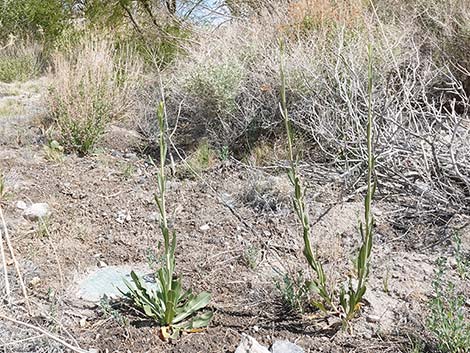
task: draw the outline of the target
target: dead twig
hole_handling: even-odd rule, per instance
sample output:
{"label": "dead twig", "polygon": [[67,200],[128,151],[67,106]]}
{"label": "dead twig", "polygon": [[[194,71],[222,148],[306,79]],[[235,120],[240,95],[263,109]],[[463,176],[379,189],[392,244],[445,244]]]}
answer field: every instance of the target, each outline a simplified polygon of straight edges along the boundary
{"label": "dead twig", "polygon": [[36,331],[61,344],[67,348],[75,352],[80,353],[88,353],[90,352],[79,347],[74,346],[68,343],[60,338],[37,326],[6,316],[2,314],[0,314],[0,319],[1,319],[12,322],[18,325],[26,327]]}
{"label": "dead twig", "polygon": [[2,260],[2,264],[4,272],[5,289],[7,298],[8,304],[11,304],[11,298],[10,285],[8,277],[8,271],[7,264],[4,247],[3,244],[3,237],[2,232],[0,226],[0,249]]}
{"label": "dead twig", "polygon": [[5,238],[8,247],[10,252],[11,258],[14,264],[15,269],[17,273],[20,286],[22,290],[26,305],[28,313],[31,315],[31,307],[30,305],[28,296],[21,271],[18,262],[14,253],[14,250],[10,240],[6,223],[3,213],[2,207],[0,207],[0,216],[4,230]]}

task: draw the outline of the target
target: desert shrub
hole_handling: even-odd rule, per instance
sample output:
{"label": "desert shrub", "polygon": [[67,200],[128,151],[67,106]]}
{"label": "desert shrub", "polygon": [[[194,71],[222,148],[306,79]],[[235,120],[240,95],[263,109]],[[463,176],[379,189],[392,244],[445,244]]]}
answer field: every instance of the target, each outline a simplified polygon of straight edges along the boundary
{"label": "desert shrub", "polygon": [[132,111],[135,98],[134,94],[138,86],[141,65],[135,59],[131,51],[116,51],[111,40],[92,35],[87,37],[77,45],[56,53],[53,58],[53,70],[51,74],[51,84],[47,100],[48,106],[58,130],[60,142],[66,149],[84,153],[89,152],[104,132],[108,122],[125,117]]}
{"label": "desert shrub", "polygon": [[213,66],[204,65],[198,66],[198,68],[188,79],[186,88],[195,99],[202,99],[197,103],[205,106],[209,115],[213,118],[217,116],[225,116],[229,117],[236,112],[236,104],[235,100],[241,85],[242,79],[242,68],[237,65],[239,63],[232,63],[228,62]]}
{"label": "desert shrub", "polygon": [[259,129],[268,128],[271,115],[276,110],[275,87],[275,80],[271,73],[265,71],[269,71],[275,57],[271,56],[262,49],[266,41],[256,37],[264,36],[263,32],[253,30],[241,35],[241,24],[234,24],[234,26],[223,29],[221,33],[210,35],[204,35],[199,38],[201,44],[196,47],[189,47],[186,55],[175,65],[174,74],[169,94],[170,108],[175,107],[182,101],[183,105],[182,113],[191,119],[193,123],[204,127],[211,139],[216,145],[234,147],[238,138],[248,134],[256,134]]}
{"label": "desert shrub", "polygon": [[12,43],[0,51],[0,81],[7,82],[7,83],[15,81],[25,81],[37,77],[41,72],[43,64],[41,58],[41,50],[37,44],[31,41],[27,41],[22,43]]}

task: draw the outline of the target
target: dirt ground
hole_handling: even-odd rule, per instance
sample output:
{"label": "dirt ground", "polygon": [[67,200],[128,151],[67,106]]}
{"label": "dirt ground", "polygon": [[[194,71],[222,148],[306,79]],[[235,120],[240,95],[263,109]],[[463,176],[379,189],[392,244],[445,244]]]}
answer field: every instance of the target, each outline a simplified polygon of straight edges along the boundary
{"label": "dirt ground", "polygon": [[[160,236],[153,194],[156,190],[156,176],[136,132],[117,126],[111,127],[95,154],[87,157],[66,155],[60,160],[50,158],[45,149],[45,128],[42,124],[41,93],[45,91],[45,81],[40,80],[24,84],[0,85],[0,104],[8,107],[0,110],[0,169],[4,174],[8,194],[2,204],[7,224],[25,280],[33,309],[33,318],[28,318],[12,264],[8,268],[16,300],[13,307],[2,304],[0,311],[12,317],[38,325],[80,347],[105,352],[234,352],[244,332],[268,346],[276,339],[288,339],[309,352],[411,352],[416,340],[427,338],[424,332],[428,301],[432,295],[431,284],[437,258],[443,256],[453,261],[452,245],[445,241],[430,247],[423,233],[420,247],[412,246],[406,233],[400,234],[387,221],[394,211],[394,205],[378,198],[374,207],[377,224],[370,281],[363,312],[353,323],[353,332],[343,332],[334,318],[324,319],[311,314],[297,316],[289,313],[283,305],[274,283],[286,272],[292,273],[307,268],[302,253],[302,240],[297,222],[289,206],[290,186],[282,172],[248,166],[232,159],[217,162],[199,177],[171,177],[168,186],[168,205],[171,221],[178,235],[177,270],[183,277],[184,285],[197,291],[206,290],[212,293],[211,308],[216,312],[209,328],[201,333],[190,334],[170,343],[160,340],[157,327],[134,312],[104,312],[103,308],[77,299],[76,288],[79,280],[100,266],[120,265],[141,266],[157,250]],[[311,180],[309,204],[314,225],[313,236],[329,275],[340,279],[339,273],[346,274],[359,240],[357,223],[362,214],[363,202],[357,197],[340,203],[341,188],[337,185],[317,185]],[[0,320],[0,346],[7,352],[65,352],[65,348],[31,330]],[[16,205],[18,201],[48,203],[53,213],[47,220],[47,231],[40,224],[25,219]],[[267,180],[274,190],[266,208],[262,198],[247,198],[260,181]],[[470,251],[469,231],[461,233],[464,250]],[[468,283],[461,283],[466,293],[470,294]],[[5,293],[1,285],[0,294],[4,299]]]}

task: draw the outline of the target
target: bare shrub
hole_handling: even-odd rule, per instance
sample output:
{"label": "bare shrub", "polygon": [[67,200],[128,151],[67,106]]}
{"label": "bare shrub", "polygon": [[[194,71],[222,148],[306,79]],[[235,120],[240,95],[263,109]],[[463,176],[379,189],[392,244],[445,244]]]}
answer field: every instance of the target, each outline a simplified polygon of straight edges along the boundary
{"label": "bare shrub", "polygon": [[[374,90],[372,98],[376,118],[377,173],[382,181],[378,193],[393,198],[403,206],[402,213],[392,221],[397,227],[407,229],[418,218],[423,224],[444,226],[461,214],[469,215],[470,193],[469,94],[470,71],[465,49],[470,39],[468,24],[469,2],[457,0],[447,0],[442,2],[385,0],[367,5],[351,2],[305,1],[263,12],[256,18],[238,20],[201,39],[199,45],[188,48],[188,57],[179,61],[170,89],[174,102],[182,102],[181,114],[196,125],[203,125],[214,143],[238,148],[248,141],[250,146],[262,135],[274,137],[282,121],[278,113],[279,87],[278,81],[278,37],[286,37],[286,77],[287,105],[296,130],[313,142],[315,160],[337,176],[330,180],[331,173],[322,173],[323,182],[341,181],[354,191],[361,190],[366,148],[364,128],[367,117],[367,66],[366,43],[371,43],[374,51]],[[310,7],[321,2],[324,7]]]}
{"label": "bare shrub", "polygon": [[128,116],[134,108],[135,94],[139,84],[139,76],[141,72],[141,65],[135,58],[131,50],[127,48],[116,50],[112,40],[93,35],[83,37],[77,45],[69,45],[64,50],[53,55],[53,69],[51,73],[51,84],[47,100],[51,114],[57,126],[61,142],[67,149],[87,153],[102,135],[108,122]]}

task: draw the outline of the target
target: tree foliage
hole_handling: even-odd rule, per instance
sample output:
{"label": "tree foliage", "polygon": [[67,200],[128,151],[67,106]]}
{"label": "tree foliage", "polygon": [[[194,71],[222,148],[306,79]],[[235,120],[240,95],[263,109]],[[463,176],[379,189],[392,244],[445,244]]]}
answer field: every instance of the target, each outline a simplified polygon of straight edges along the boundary
{"label": "tree foliage", "polygon": [[36,39],[43,39],[47,41],[51,41],[58,37],[70,22],[72,11],[72,4],[67,0],[4,0],[0,7],[0,38],[7,38],[11,35],[22,38],[26,37]]}

